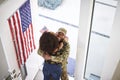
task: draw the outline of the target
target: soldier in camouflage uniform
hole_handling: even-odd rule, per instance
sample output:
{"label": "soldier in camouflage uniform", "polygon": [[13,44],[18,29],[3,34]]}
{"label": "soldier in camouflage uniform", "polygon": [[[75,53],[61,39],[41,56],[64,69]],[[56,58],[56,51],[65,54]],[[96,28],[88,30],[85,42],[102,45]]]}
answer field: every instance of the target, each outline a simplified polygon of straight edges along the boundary
{"label": "soldier in camouflage uniform", "polygon": [[[62,69],[61,80],[69,80],[67,72],[67,61],[69,54],[70,50],[70,46],[68,42],[68,38],[66,36],[67,30],[63,28],[59,28],[57,34],[60,39],[60,40],[63,44],[62,50],[61,48],[58,52],[59,53],[61,53],[60,57],[56,58],[58,57],[54,58],[56,57],[52,58],[52,60],[58,59],[59,60],[58,63],[61,59],[62,63]],[[56,62],[57,62],[57,61],[56,60]]]}

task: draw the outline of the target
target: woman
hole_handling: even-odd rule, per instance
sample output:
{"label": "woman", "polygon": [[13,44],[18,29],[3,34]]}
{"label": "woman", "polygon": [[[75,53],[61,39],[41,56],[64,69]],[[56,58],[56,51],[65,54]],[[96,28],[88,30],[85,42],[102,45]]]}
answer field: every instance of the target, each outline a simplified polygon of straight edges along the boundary
{"label": "woman", "polygon": [[40,38],[39,42],[39,46],[38,53],[40,55],[45,59],[43,69],[44,80],[60,80],[61,73],[62,71],[61,67],[61,63],[59,63],[49,60],[51,59],[45,58],[47,57],[46,54],[50,56],[57,56],[56,52],[58,51],[60,46],[59,41],[59,40],[55,34],[56,33],[50,32],[44,32]]}

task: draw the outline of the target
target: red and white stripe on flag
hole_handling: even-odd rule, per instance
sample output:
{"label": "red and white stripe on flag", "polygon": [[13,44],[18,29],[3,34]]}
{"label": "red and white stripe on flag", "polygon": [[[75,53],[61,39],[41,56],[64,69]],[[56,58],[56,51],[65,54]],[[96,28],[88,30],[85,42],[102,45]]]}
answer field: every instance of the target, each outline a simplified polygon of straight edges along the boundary
{"label": "red and white stripe on flag", "polygon": [[[33,33],[33,29],[31,17],[31,13],[29,10],[27,13],[25,10],[25,9],[28,10],[30,9],[30,4],[28,4],[29,2],[29,0],[24,4],[23,5],[23,6],[12,15],[8,20],[9,25],[12,37],[12,38],[14,45],[17,59],[19,67],[20,67],[20,65],[25,63],[30,54],[35,48],[34,37]],[[24,11],[25,11],[25,12],[21,12],[23,13],[21,15],[20,11]],[[27,19],[29,20],[26,20]]]}

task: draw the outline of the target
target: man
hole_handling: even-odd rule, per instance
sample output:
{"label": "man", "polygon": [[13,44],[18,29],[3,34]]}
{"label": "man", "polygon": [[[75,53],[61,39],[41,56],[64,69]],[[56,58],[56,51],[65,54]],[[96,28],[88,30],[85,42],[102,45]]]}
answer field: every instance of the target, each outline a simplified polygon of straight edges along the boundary
{"label": "man", "polygon": [[44,59],[48,60],[49,59],[52,61],[59,63],[63,64],[62,65],[62,69],[61,80],[69,80],[67,73],[67,61],[69,54],[70,50],[70,46],[68,42],[68,38],[66,36],[67,30],[64,28],[59,28],[56,34],[57,34],[58,38],[59,38],[59,42],[61,46],[62,47],[58,47],[60,48],[57,52],[58,56],[47,56],[49,55],[44,56]]}
{"label": "man", "polygon": [[[57,34],[58,38],[59,38],[61,43],[63,43],[63,45],[62,49],[60,49],[61,54],[62,53],[61,57],[62,56],[61,58],[63,59],[62,64],[62,69],[61,80],[69,80],[67,72],[67,61],[69,54],[70,50],[70,46],[68,42],[68,37],[66,37],[67,30],[64,28],[59,28]],[[58,50],[58,52],[59,52],[59,51]]]}

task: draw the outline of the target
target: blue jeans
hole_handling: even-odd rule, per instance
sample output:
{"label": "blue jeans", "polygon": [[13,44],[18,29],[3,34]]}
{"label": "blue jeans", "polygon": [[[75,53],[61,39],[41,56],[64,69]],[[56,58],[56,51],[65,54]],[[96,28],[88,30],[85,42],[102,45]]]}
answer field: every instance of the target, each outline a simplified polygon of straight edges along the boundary
{"label": "blue jeans", "polygon": [[55,80],[60,80],[61,75],[62,71],[61,66],[60,64],[54,64],[44,63],[43,70],[44,80],[52,80],[50,79]]}

